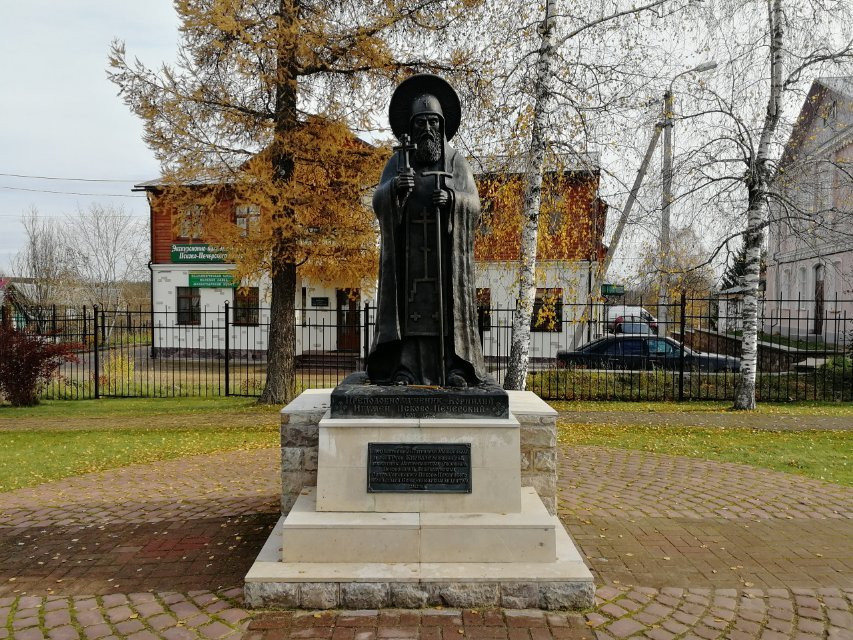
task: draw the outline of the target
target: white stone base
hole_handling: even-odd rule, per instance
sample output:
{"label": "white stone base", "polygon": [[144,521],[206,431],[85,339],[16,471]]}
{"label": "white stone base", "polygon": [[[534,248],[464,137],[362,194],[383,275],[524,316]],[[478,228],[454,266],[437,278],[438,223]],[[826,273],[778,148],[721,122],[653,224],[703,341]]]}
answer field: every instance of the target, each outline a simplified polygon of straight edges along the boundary
{"label": "white stone base", "polygon": [[556,560],[548,562],[331,562],[283,562],[284,517],[280,519],[245,579],[245,600],[249,607],[282,607],[312,609],[345,608],[351,609],[392,607],[413,608],[428,606],[472,607],[498,606],[508,608],[580,609],[592,606],[594,599],[593,578],[573,542],[558,519],[551,515],[556,543]]}
{"label": "white stone base", "polygon": [[555,524],[533,488],[521,488],[521,511],[517,513],[425,513],[326,512],[316,511],[316,489],[304,489],[283,525],[283,562],[367,563],[376,562],[410,563],[451,562],[551,562],[556,560]]}
{"label": "white stone base", "polygon": [[[333,419],[327,414],[319,423],[319,440],[316,509],[320,511],[361,512],[503,513],[518,512],[521,508],[518,491],[521,486],[520,458],[520,424],[514,416],[504,419],[421,419],[355,418]],[[366,491],[367,475],[367,446],[369,442],[382,443],[468,443],[471,448],[471,493],[370,493]]]}

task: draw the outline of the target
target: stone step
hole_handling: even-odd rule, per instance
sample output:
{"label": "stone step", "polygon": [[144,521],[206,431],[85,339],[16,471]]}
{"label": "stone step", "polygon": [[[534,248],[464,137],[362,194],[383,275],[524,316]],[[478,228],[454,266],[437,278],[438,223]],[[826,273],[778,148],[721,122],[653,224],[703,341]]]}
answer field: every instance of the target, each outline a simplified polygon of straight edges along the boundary
{"label": "stone step", "polygon": [[517,513],[448,513],[316,512],[316,488],[303,490],[283,525],[283,562],[290,563],[474,563],[552,562],[556,560],[555,520],[547,511],[533,488],[521,488],[521,511]]}
{"label": "stone step", "polygon": [[[504,606],[508,608],[583,609],[593,606],[595,589],[593,578],[570,537],[556,516],[552,516],[555,525],[557,556],[554,562],[498,562],[499,557],[490,562],[456,563],[452,562],[422,563],[361,562],[351,563],[313,562],[282,563],[284,516],[279,520],[245,579],[245,598],[249,607],[279,607],[311,609],[340,607],[366,609],[389,607],[416,608],[438,605],[463,608]],[[366,597],[352,598],[357,592]]]}

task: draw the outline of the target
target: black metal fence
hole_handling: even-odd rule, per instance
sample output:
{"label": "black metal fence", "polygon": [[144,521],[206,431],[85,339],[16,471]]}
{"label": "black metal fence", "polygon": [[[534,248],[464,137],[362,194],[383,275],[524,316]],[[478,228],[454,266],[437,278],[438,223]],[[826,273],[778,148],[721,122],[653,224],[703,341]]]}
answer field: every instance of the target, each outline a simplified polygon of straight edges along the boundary
{"label": "black metal fence", "polygon": [[[531,333],[528,389],[547,399],[586,400],[732,400],[740,366],[742,326],[740,300],[720,298],[683,298],[661,306],[640,299],[631,305],[558,303],[537,307]],[[223,309],[183,311],[108,310],[92,308],[32,310],[25,321],[46,339],[83,344],[76,361],[63,365],[41,392],[44,398],[67,398],[261,395],[266,377],[266,347],[270,326],[269,309],[237,310],[226,305]],[[826,400],[853,401],[853,300],[794,300],[762,301],[759,325],[757,396],[762,401]],[[375,328],[376,307],[366,305],[356,309],[297,309],[295,313],[297,389],[334,386],[348,374],[362,368]],[[514,309],[479,309],[479,329],[488,371],[501,383],[507,369]]]}

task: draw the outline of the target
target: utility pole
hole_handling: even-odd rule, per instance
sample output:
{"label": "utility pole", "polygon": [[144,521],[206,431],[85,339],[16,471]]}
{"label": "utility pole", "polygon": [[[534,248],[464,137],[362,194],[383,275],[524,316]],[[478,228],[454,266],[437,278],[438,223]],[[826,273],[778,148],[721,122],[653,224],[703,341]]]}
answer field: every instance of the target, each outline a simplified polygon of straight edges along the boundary
{"label": "utility pole", "polygon": [[663,132],[662,188],[660,250],[660,267],[659,290],[657,305],[658,326],[663,328],[664,336],[667,332],[668,310],[667,306],[671,265],[670,212],[670,207],[673,199],[672,190],[672,133],[674,104],[673,93],[673,86],[676,80],[683,75],[708,71],[717,67],[717,61],[710,61],[679,73],[673,77],[664,96],[661,125]]}
{"label": "utility pole", "polygon": [[660,254],[660,277],[657,310],[658,326],[663,328],[665,336],[667,332],[667,321],[668,311],[667,306],[669,283],[670,247],[670,206],[672,199],[672,127],[673,97],[671,84],[664,96],[662,124],[663,136],[662,187]]}

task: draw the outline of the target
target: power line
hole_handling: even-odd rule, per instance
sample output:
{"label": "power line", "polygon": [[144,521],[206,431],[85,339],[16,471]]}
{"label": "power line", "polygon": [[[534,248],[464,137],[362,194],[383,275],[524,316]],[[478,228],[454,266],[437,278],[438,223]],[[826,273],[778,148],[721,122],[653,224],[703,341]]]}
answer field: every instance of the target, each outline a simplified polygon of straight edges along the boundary
{"label": "power line", "polygon": [[[106,215],[102,214],[98,218],[115,218],[124,219],[147,220],[147,214],[139,215],[135,215],[127,214],[123,215],[117,214],[110,214]],[[76,214],[71,213],[67,214],[47,214],[39,212],[37,217],[42,218],[66,219]],[[11,213],[0,213],[0,218],[22,218],[25,213],[19,213],[15,214]]]}
{"label": "power line", "polygon": [[32,175],[12,173],[4,173],[0,172],[0,176],[8,177],[25,178],[60,181],[70,181],[93,182],[120,183],[134,183],[139,180],[106,179],[92,178],[58,177],[36,175]]}
{"label": "power line", "polygon": [[77,192],[50,190],[36,189],[17,187],[4,186],[0,185],[0,189],[40,193],[67,195],[89,196],[98,197],[114,197],[137,198],[145,198],[146,196],[127,194],[92,193]]}

